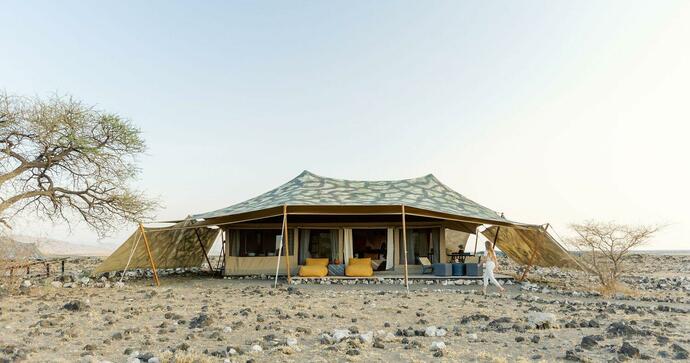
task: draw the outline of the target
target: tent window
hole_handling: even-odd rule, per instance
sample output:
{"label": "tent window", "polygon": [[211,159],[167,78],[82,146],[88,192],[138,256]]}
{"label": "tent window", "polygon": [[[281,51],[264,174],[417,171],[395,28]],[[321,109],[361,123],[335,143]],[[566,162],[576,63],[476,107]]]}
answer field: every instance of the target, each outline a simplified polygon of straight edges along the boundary
{"label": "tent window", "polygon": [[[277,256],[280,245],[281,231],[280,229],[250,229],[246,230],[239,230],[239,250],[237,255],[240,257],[256,257]],[[288,237],[292,237],[292,233],[288,233]],[[291,245],[293,238],[289,238]],[[285,255],[285,249],[283,249],[283,255]]]}
{"label": "tent window", "polygon": [[[419,257],[428,257],[433,262],[437,262],[439,259],[438,253],[439,237],[439,229],[425,228],[423,229],[407,229],[407,263],[410,265],[420,264]],[[400,248],[400,260],[404,262],[404,252],[402,248]],[[401,229],[400,234],[400,241],[403,241]]]}

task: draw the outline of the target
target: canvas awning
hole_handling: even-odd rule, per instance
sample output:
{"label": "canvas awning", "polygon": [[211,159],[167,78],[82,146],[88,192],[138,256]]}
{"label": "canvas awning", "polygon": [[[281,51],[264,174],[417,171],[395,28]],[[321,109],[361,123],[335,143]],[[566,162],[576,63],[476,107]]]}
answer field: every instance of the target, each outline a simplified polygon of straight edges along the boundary
{"label": "canvas awning", "polygon": [[[206,227],[195,227],[195,221],[188,219],[171,226],[162,228],[144,228],[156,267],[162,269],[169,268],[200,267],[205,260],[204,251],[208,252],[219,234],[219,230]],[[125,269],[150,268],[151,266],[141,231],[139,228],[114,252],[95,269],[95,274],[113,271],[120,271]]]}
{"label": "canvas awning", "polygon": [[[492,241],[496,241],[495,246],[503,252],[510,258],[520,264],[547,267],[564,267],[578,269],[582,270],[582,266],[559,244],[543,226],[532,226],[528,228],[519,228],[492,226],[482,232],[483,236]],[[495,238],[498,232],[498,239]]]}

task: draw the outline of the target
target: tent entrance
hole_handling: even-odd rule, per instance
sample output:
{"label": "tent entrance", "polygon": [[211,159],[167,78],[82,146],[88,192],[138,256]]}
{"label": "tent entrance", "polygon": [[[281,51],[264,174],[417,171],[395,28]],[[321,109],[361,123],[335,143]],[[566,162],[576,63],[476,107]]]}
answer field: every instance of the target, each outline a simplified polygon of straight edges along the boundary
{"label": "tent entrance", "polygon": [[390,246],[388,228],[368,228],[366,229],[352,229],[352,249],[353,257],[358,258],[371,258],[374,264],[375,270],[379,271],[387,269],[387,263],[389,244]]}
{"label": "tent entrance", "polygon": [[299,232],[299,264],[304,265],[307,258],[327,258],[332,263],[339,257],[339,233],[338,229],[300,229]]}
{"label": "tent entrance", "polygon": [[[440,230],[439,228],[407,228],[407,261],[408,265],[420,265],[419,258],[424,256],[434,263],[437,263],[441,261]],[[405,256],[404,251],[400,248],[400,260],[404,262]],[[403,230],[398,230],[401,235]],[[402,237],[399,238],[402,242]]]}

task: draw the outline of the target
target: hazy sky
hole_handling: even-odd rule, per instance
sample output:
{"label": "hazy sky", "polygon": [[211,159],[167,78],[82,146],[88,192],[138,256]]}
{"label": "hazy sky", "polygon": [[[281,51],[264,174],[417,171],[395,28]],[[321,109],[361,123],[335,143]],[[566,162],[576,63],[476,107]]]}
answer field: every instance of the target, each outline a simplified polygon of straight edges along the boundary
{"label": "hazy sky", "polygon": [[[552,222],[562,236],[568,234],[566,224],[592,218],[630,223],[666,223],[670,226],[652,242],[651,249],[690,249],[690,141],[690,1],[393,1],[254,1],[180,2],[164,1],[72,2],[4,1],[0,10],[0,88],[14,94],[46,96],[65,92],[102,109],[121,114],[140,126],[150,149],[140,162],[144,172],[135,185],[162,199],[166,208],[156,213],[159,219],[177,218],[234,204],[279,185],[307,169],[320,175],[354,179],[399,179],[432,173],[460,193],[515,220],[532,223]],[[70,235],[63,226],[16,220],[17,232],[97,244],[95,234],[77,224]],[[134,228],[126,226],[105,242],[119,241]]]}

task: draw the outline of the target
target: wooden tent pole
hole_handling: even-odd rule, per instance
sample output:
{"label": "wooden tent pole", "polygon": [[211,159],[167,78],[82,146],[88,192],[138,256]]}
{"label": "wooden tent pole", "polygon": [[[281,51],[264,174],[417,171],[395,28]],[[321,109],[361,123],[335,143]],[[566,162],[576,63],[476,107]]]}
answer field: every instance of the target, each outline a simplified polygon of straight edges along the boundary
{"label": "wooden tent pole", "polygon": [[287,205],[284,205],[283,210],[284,220],[283,229],[284,227],[283,234],[283,238],[285,245],[285,258],[287,273],[287,279],[289,285],[291,283],[290,260],[289,262],[290,256],[290,250],[288,230],[287,223]]}
{"label": "wooden tent pole", "polygon": [[157,273],[157,269],[151,253],[150,246],[142,223],[139,223],[140,232],[142,233],[143,238],[147,252],[147,253],[149,260],[153,273],[154,280],[157,286],[160,286],[159,278]]}
{"label": "wooden tent pole", "polygon": [[473,255],[476,256],[478,241],[478,233],[479,235],[478,229],[480,227],[475,228],[475,242]]}
{"label": "wooden tent pole", "polygon": [[535,257],[536,259],[537,251],[533,251],[533,252],[522,274],[516,281],[521,282],[525,280],[530,269],[532,268]]}
{"label": "wooden tent pole", "polygon": [[281,227],[281,238],[280,245],[279,245],[277,258],[276,269],[274,281],[274,288],[277,288],[277,286],[279,271],[280,264],[283,248],[284,236],[284,232],[286,223],[285,214],[283,220]]}
{"label": "wooden tent pole", "polygon": [[206,250],[200,237],[198,230],[198,228],[195,228],[194,231],[204,256],[207,262],[212,273],[214,272],[214,270],[209,258]]}
{"label": "wooden tent pole", "polygon": [[402,205],[402,226],[403,240],[404,262],[404,275],[406,290],[408,294],[409,292],[408,266],[407,244],[406,230],[405,207],[406,206]]}
{"label": "wooden tent pole", "polygon": [[495,249],[498,239],[500,231],[501,226],[498,226],[497,229],[496,236],[495,234],[494,240],[492,246],[492,251],[495,251]]}
{"label": "wooden tent pole", "polygon": [[222,269],[221,267],[221,263],[225,264],[224,263],[225,257],[225,249],[226,239],[225,232],[223,229],[221,232],[221,244],[222,242],[221,248],[220,255],[219,253],[219,258],[216,265],[216,269],[220,271],[224,271],[224,265]]}

